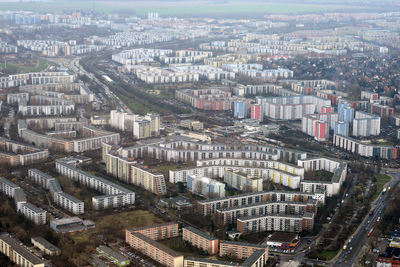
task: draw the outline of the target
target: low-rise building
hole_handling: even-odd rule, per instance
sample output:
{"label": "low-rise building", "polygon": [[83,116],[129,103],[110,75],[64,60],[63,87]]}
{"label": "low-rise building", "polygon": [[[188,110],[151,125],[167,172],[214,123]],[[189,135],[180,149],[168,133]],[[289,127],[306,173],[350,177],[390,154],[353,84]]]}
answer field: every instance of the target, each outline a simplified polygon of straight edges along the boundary
{"label": "low-rise building", "polygon": [[83,220],[78,217],[69,217],[71,218],[67,218],[52,220],[50,222],[50,228],[57,232],[58,233],[66,233],[80,231],[86,230],[95,227],[95,223],[89,220]]}
{"label": "low-rise building", "polygon": [[40,250],[47,254],[48,255],[52,256],[56,256],[60,254],[61,252],[60,248],[59,248],[52,244],[48,241],[42,237],[38,236],[40,237],[32,237],[31,239],[31,243]]}

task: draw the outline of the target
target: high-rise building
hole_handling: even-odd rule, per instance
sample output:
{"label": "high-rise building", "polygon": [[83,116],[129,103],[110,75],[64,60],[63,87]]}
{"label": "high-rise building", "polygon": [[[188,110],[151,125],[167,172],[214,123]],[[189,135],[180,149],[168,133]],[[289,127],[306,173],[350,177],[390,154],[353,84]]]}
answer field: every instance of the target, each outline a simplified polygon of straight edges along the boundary
{"label": "high-rise building", "polygon": [[250,114],[251,119],[260,120],[258,121],[263,121],[263,116],[262,105],[258,104],[251,104],[250,109]]}
{"label": "high-rise building", "polygon": [[328,125],[326,121],[319,120],[315,122],[315,134],[314,136],[317,141],[328,141],[329,137],[329,129]]}
{"label": "high-rise building", "polygon": [[353,122],[353,136],[360,137],[365,137],[373,135],[379,135],[380,133],[380,127],[381,119],[379,116],[360,111],[357,111]]}
{"label": "high-rise building", "polygon": [[239,119],[243,119],[248,117],[248,112],[249,110],[248,103],[243,101],[238,101],[234,102],[234,117]]}
{"label": "high-rise building", "polygon": [[349,123],[342,121],[337,121],[339,122],[335,122],[334,129],[334,134],[336,134],[344,136],[348,136],[349,134]]}
{"label": "high-rise building", "polygon": [[187,177],[187,188],[193,192],[201,195],[215,197],[225,197],[225,184],[222,183],[217,181],[203,176],[197,175],[191,175]]}

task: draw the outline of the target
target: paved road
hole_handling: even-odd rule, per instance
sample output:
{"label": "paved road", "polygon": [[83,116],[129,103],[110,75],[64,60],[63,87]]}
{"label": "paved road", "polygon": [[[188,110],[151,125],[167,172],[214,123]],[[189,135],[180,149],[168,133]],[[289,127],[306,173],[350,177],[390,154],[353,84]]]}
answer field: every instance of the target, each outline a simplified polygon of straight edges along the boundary
{"label": "paved road", "polygon": [[[355,233],[348,241],[346,250],[342,250],[336,261],[333,266],[337,267],[342,266],[353,266],[355,263],[361,249],[366,243],[368,239],[368,235],[369,231],[373,228],[376,221],[378,217],[382,217],[386,207],[390,200],[387,193],[383,195],[381,194],[374,204],[372,206],[373,211],[374,211],[373,215],[369,216],[365,218],[362,224]],[[395,184],[400,180],[400,171],[389,171],[388,174],[392,176],[393,180],[388,185],[393,189]]]}

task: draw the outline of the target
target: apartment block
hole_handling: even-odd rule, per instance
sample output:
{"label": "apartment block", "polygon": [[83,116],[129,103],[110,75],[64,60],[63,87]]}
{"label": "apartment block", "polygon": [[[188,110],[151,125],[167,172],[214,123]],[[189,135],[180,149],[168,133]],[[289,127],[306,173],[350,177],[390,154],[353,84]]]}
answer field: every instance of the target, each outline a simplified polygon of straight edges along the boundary
{"label": "apartment block", "polygon": [[269,254],[269,250],[267,245],[260,245],[249,243],[241,242],[229,241],[221,240],[220,243],[219,252],[219,256],[221,257],[229,255],[235,257],[233,258],[242,259],[247,259],[251,257],[253,253],[254,253],[259,250],[261,250],[265,253],[266,257],[264,257],[265,264],[266,262]]}
{"label": "apartment block", "polygon": [[202,258],[186,257],[184,261],[184,267],[262,267],[266,266],[266,264],[268,257],[268,253],[263,249],[259,249],[254,252],[242,263],[228,262],[217,260]]}
{"label": "apartment block", "polygon": [[92,198],[92,202],[95,209],[100,209],[112,207],[120,207],[128,205],[133,205],[135,202],[135,193],[123,187],[109,181],[103,178],[92,175],[84,171],[80,170],[73,166],[62,162],[57,160],[56,164],[56,168],[57,172],[70,178],[78,182],[83,185],[98,191],[106,195],[101,196],[97,196]]}
{"label": "apartment block", "polygon": [[262,232],[269,231],[275,231],[294,232],[298,233],[304,231],[312,231],[314,223],[314,218],[315,214],[306,212],[302,215],[278,214],[272,214],[264,215],[239,218],[237,220],[237,230],[242,233]]}
{"label": "apartment block", "polygon": [[[189,169],[169,170],[169,178],[171,183],[175,183],[179,182],[188,183],[188,176],[201,176],[215,178],[223,178],[225,181],[225,176],[230,175],[226,172],[237,172],[241,173],[250,177],[258,177],[264,180],[271,180],[272,182],[281,184],[289,187],[295,189],[300,187],[301,177],[300,175],[292,174],[292,173],[270,168],[264,167],[260,167],[223,165],[221,166],[205,165],[203,166]],[[262,181],[252,179],[258,187]]]}
{"label": "apartment block", "polygon": [[242,173],[238,171],[234,171],[226,170],[224,176],[224,182],[229,186],[236,189],[247,192],[259,192],[263,190],[263,178],[261,177],[255,177],[251,175],[247,175],[246,173]]}
{"label": "apartment block", "polygon": [[64,192],[57,192],[53,194],[53,199],[56,204],[60,206],[74,214],[78,215],[79,214],[83,214],[84,212],[84,202]]}
{"label": "apartment block", "polygon": [[160,240],[172,238],[180,236],[179,235],[179,228],[178,223],[174,222],[168,222],[170,223],[166,223],[154,225],[149,226],[126,229],[126,240],[130,240],[131,236],[130,238],[131,233],[139,233],[153,240]]}
{"label": "apartment block", "polygon": [[82,130],[80,131],[82,138],[77,139],[73,140],[50,136],[48,135],[39,133],[29,129],[25,120],[18,120],[18,132],[19,136],[27,142],[36,144],[41,147],[48,149],[52,149],[56,151],[69,152],[77,152],[77,153],[101,148],[102,143],[118,144],[120,140],[120,134],[107,131],[102,129],[89,126],[82,126]]}
{"label": "apartment block", "polygon": [[20,187],[16,184],[3,177],[0,177],[0,189],[2,193],[11,198],[15,198],[17,189],[20,189]]}
{"label": "apartment block", "polygon": [[316,200],[319,206],[325,204],[325,192],[322,191],[310,193],[306,192],[284,191],[263,191],[265,192],[249,193],[236,195],[223,198],[216,199],[202,200],[197,202],[197,212],[204,216],[209,216],[217,213],[218,210],[244,206],[249,205],[256,203],[261,203],[269,201],[284,201],[288,202],[292,201],[299,202],[306,202],[309,200]]}
{"label": "apartment block", "polygon": [[126,239],[126,241],[131,247],[161,264],[162,266],[173,267],[183,267],[184,256],[161,244],[145,236],[140,233],[131,233],[129,239]]}
{"label": "apartment block", "polygon": [[376,157],[384,159],[399,159],[400,155],[399,147],[383,144],[375,144],[370,141],[366,140],[359,140],[349,137],[338,134],[334,136],[333,142],[334,146],[338,147],[344,150],[364,157]]}
{"label": "apartment block", "polygon": [[220,143],[212,143],[212,144],[201,142],[197,140],[177,135],[174,135],[167,138],[156,139],[152,139],[134,146],[124,148],[120,151],[121,156],[129,158],[148,157],[165,161],[184,162],[188,162],[200,160],[224,158],[243,159],[268,160],[285,160],[289,162],[297,162],[298,159],[305,159],[308,153],[304,152],[271,145],[259,145],[243,143],[224,144]]}
{"label": "apartment block", "polygon": [[189,243],[193,246],[208,253],[208,254],[213,255],[218,253],[218,248],[219,240],[195,228],[189,226],[182,229],[182,237],[183,241],[185,241]]}
{"label": "apartment block", "polygon": [[34,205],[30,203],[26,202],[21,204],[18,210],[19,213],[21,213],[27,218],[32,221],[37,225],[46,224],[46,211],[42,209],[37,207]]}
{"label": "apartment block", "polygon": [[218,218],[222,223],[227,224],[236,224],[236,220],[243,217],[255,217],[263,215],[275,214],[298,215],[302,215],[307,212],[316,213],[317,211],[317,204],[316,200],[307,200],[307,202],[283,201],[271,201],[251,204],[238,207],[224,208],[217,210],[217,214]]}
{"label": "apartment block", "polygon": [[381,117],[380,117],[376,115],[360,111],[356,111],[354,120],[353,121],[353,136],[358,137],[366,137],[374,135],[379,135],[381,130]]}
{"label": "apartment block", "polygon": [[144,116],[133,114],[129,114],[125,112],[120,112],[116,110],[112,110],[110,113],[110,126],[119,130],[132,132],[133,136],[138,139],[146,138],[151,137],[158,136],[160,132],[160,116],[157,114],[153,114],[149,113]]}
{"label": "apartment block", "polygon": [[193,193],[201,195],[207,197],[225,197],[225,184],[209,178],[199,175],[189,175],[187,178],[187,188]]}
{"label": "apartment block", "polygon": [[313,114],[321,111],[322,107],[327,106],[331,106],[331,102],[330,100],[311,95],[301,95],[299,96],[277,97],[269,97],[267,98],[257,97],[257,104],[261,104],[263,106],[264,114],[267,117],[277,120],[295,120],[300,119],[304,116],[309,114]]}
{"label": "apartment block", "polygon": [[19,266],[40,267],[45,267],[45,262],[35,255],[29,251],[26,247],[22,245],[20,241],[12,237],[8,233],[4,233],[0,235],[0,252],[7,256],[10,260],[12,262]]}
{"label": "apartment block", "polygon": [[28,177],[34,181],[35,183],[48,190],[50,189],[50,182],[54,180],[55,180],[55,178],[37,169],[29,169],[28,172]]}
{"label": "apartment block", "polygon": [[306,171],[310,171],[325,170],[334,173],[330,181],[316,180],[303,180],[301,183],[301,192],[317,192],[324,191],[327,197],[330,197],[339,193],[342,185],[346,178],[347,172],[347,162],[328,158],[310,158],[308,159],[298,161],[298,165],[303,167]]}
{"label": "apartment block", "polygon": [[119,150],[113,150],[111,146],[109,151],[103,151],[103,157],[105,158],[106,166],[107,173],[112,175],[125,182],[137,185],[155,194],[161,195],[165,194],[167,190],[165,182],[164,175],[146,167],[139,164],[135,161],[129,158],[125,158],[119,155]]}
{"label": "apartment block", "polygon": [[28,164],[37,163],[43,161],[48,158],[49,154],[48,149],[44,149],[31,145],[15,141],[0,137],[0,163],[7,164],[11,166],[30,165]]}

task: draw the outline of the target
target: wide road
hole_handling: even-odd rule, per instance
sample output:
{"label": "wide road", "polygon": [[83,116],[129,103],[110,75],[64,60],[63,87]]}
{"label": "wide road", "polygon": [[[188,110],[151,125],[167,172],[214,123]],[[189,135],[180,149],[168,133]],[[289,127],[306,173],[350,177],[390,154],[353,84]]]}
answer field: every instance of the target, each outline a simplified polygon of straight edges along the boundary
{"label": "wide road", "polygon": [[[346,244],[348,249],[344,250],[341,250],[340,255],[336,258],[336,262],[332,265],[336,267],[343,266],[353,266],[359,254],[362,247],[364,246],[368,239],[368,234],[373,227],[378,217],[382,217],[386,207],[390,200],[387,193],[380,195],[376,201],[372,205],[373,214],[365,218],[361,225],[352,237],[350,237]],[[391,170],[386,173],[392,177],[393,177],[392,181],[388,184],[393,190],[395,185],[400,179],[400,172]]]}

